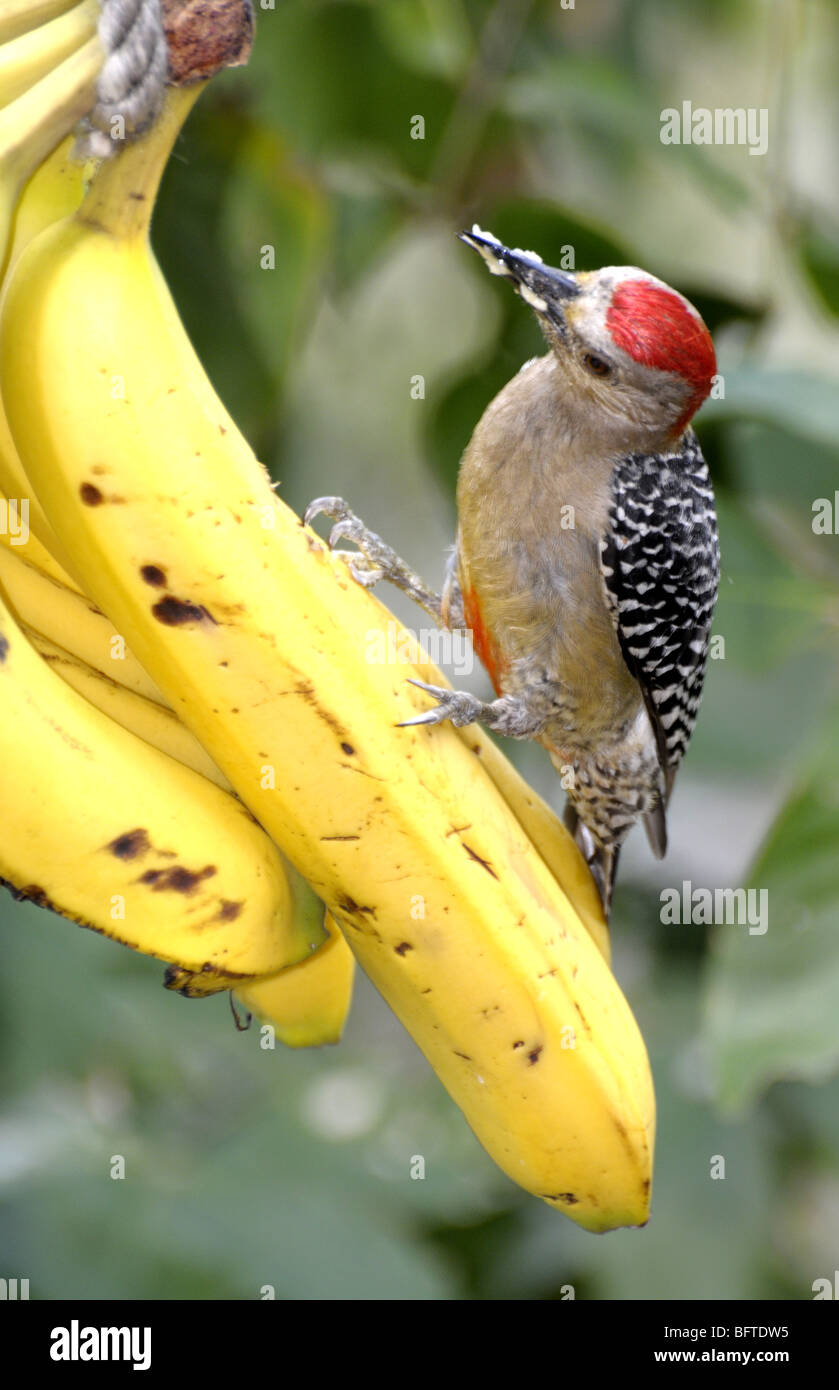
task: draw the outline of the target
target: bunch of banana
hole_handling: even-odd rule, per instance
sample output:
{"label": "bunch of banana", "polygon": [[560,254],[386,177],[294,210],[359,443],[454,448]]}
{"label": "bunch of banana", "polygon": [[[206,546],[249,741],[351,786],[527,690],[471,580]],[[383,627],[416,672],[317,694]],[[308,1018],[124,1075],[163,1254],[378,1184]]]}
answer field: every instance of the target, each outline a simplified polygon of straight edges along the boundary
{"label": "bunch of banana", "polygon": [[[151,132],[96,169],[80,207],[22,248],[6,284],[0,316],[0,388],[19,469],[49,528],[37,537],[51,558],[42,568],[1,547],[0,582],[37,649],[4,611],[0,728],[16,728],[17,762],[9,749],[6,795],[21,802],[23,833],[1,838],[0,871],[20,888],[35,885],[66,914],[90,921],[114,898],[127,901],[138,924],[156,885],[180,935],[173,981],[200,990],[202,972],[214,988],[240,974],[269,975],[256,961],[282,889],[266,846],[277,845],[326,906],[340,931],[307,960],[315,936],[290,903],[271,920],[273,962],[286,970],[238,986],[247,1007],[286,1019],[287,1041],[312,1040],[302,987],[319,958],[324,1000],[349,989],[344,940],[425,1053],[489,1153],[514,1180],[591,1231],[644,1222],[649,1209],[654,1121],[652,1085],[643,1041],[608,964],[608,942],[593,885],[573,841],[482,734],[469,730],[396,728],[418,699],[406,676],[443,680],[429,664],[382,666],[365,661],[371,632],[386,632],[392,616],[283,504],[202,372],[150,251],[148,232],[154,198],[171,146],[200,88],[171,89],[163,115]],[[103,623],[79,660],[76,628],[49,622],[58,593],[86,628]],[[250,934],[239,929],[254,885],[270,883]],[[126,638],[133,656],[103,656],[105,629]],[[133,927],[132,944],[161,955],[157,924],[144,937]],[[141,725],[150,705],[170,722],[167,754],[149,746],[163,737],[158,713]],[[116,700],[94,692],[107,674],[123,691]],[[130,705],[143,738],[117,727]],[[236,894],[226,876],[237,864],[249,888]],[[62,827],[74,854],[50,854]],[[93,810],[82,831],[69,798]],[[188,957],[190,926],[202,949]]]}
{"label": "bunch of banana", "polygon": [[[338,1040],[350,1005],[353,964],[351,953],[315,895],[246,812],[206,752],[164,703],[160,692],[57,558],[62,548],[30,488],[0,406],[0,482],[7,493],[0,532],[0,584],[4,680],[1,684],[4,805],[15,805],[14,820],[2,837],[0,872],[13,891],[171,963],[168,982],[188,994],[202,995],[248,980],[244,1003],[273,1024],[280,1039],[296,1047]],[[77,208],[93,166],[73,158],[74,136],[64,134],[88,108],[102,56],[95,40],[98,0],[75,5],[0,5],[0,117],[3,209],[15,219],[0,251],[8,277],[23,247],[44,228]],[[108,844],[134,851],[92,871],[90,854],[106,855]],[[39,791],[38,766],[48,769],[49,801]],[[78,699],[50,674],[49,664],[85,699]],[[88,816],[87,805],[108,808],[108,815]],[[117,829],[120,820],[131,821],[138,835]],[[73,807],[86,806],[81,822]]]}

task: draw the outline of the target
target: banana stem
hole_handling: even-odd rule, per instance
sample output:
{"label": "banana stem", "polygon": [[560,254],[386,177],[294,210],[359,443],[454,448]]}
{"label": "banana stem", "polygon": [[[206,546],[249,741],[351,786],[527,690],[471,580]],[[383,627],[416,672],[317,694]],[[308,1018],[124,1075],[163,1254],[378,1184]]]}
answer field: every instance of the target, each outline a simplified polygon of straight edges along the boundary
{"label": "banana stem", "polygon": [[100,8],[98,0],[83,0],[71,10],[42,26],[0,45],[0,105],[4,105],[14,100],[47,75],[72,53],[96,34]]}
{"label": "banana stem", "polygon": [[121,239],[139,238],[148,235],[157,190],[172,148],[193,105],[207,84],[203,81],[186,87],[169,87],[161,113],[152,130],[142,137],[125,145],[113,158],[103,161],[95,172],[87,193],[76,215],[83,222],[100,228]]}
{"label": "banana stem", "polygon": [[22,34],[39,27],[72,8],[75,0],[0,0],[0,43],[4,43]]}

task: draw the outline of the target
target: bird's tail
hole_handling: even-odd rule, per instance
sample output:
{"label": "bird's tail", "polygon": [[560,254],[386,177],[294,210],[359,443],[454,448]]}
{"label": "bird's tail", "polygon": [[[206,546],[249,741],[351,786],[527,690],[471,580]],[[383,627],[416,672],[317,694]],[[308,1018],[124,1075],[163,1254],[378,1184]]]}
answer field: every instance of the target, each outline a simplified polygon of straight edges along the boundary
{"label": "bird's tail", "polygon": [[609,922],[612,897],[620,851],[620,846],[607,848],[596,844],[590,832],[580,819],[571,802],[567,801],[564,814],[564,824],[573,836],[587,863],[598,889],[607,923]]}

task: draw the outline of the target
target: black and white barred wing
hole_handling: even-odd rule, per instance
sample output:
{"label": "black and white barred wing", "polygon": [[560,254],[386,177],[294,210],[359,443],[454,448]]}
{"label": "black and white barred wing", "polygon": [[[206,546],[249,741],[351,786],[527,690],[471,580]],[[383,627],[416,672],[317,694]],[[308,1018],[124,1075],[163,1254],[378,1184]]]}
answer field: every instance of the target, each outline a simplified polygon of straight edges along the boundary
{"label": "black and white barred wing", "polygon": [[609,603],[624,659],[641,687],[655,735],[668,796],[675,772],[693,731],[702,692],[711,623],[719,585],[719,544],[713,492],[708,469],[692,430],[687,432],[677,453],[655,456],[629,455],[619,463],[613,476],[609,534],[601,540],[601,564]]}

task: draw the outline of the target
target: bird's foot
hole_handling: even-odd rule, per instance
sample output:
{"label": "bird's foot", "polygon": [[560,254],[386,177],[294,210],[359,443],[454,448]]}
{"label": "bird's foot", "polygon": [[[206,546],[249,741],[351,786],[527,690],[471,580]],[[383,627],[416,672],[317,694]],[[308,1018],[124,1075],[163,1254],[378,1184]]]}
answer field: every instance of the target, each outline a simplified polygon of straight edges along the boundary
{"label": "bird's foot", "polygon": [[439,701],[436,707],[401,723],[399,727],[442,723],[447,720],[459,728],[477,722],[496,733],[515,738],[534,738],[544,726],[544,718],[535,716],[520,697],[508,695],[486,703],[471,694],[429,684],[412,678],[410,682]]}
{"label": "bird's foot", "polygon": [[310,524],[318,514],[322,514],[335,521],[327,542],[332,551],[341,538],[352,541],[358,548],[358,553],[340,550],[334,552],[346,559],[353,578],[364,587],[372,588],[384,579],[404,592],[434,617],[437,623],[441,623],[441,598],[375,533],[368,529],[342,498],[329,496],[316,499],[309,504],[303,516],[304,524]]}

